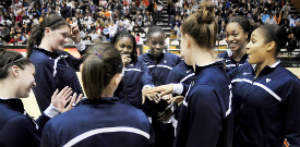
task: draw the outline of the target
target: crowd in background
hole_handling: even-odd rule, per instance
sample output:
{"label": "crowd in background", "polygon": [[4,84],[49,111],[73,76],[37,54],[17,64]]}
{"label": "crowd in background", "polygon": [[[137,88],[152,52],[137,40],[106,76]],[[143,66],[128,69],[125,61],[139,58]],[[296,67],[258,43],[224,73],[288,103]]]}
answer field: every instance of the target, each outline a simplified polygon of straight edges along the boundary
{"label": "crowd in background", "polygon": [[[83,0],[76,1],[72,0],[41,0],[37,1],[27,0],[4,0],[0,6],[0,44],[6,45],[25,44],[32,28],[40,24],[47,15],[52,14],[58,14],[65,18],[71,25],[78,25],[81,31],[81,35],[85,43],[92,43],[96,39],[103,41],[111,38],[119,31],[127,30],[131,32],[136,36],[143,36],[152,25],[163,25],[162,11],[166,10],[168,17],[167,25],[171,27],[171,33],[180,36],[180,26],[190,14],[195,12],[198,7],[198,3],[202,0],[168,0],[166,5],[160,0]],[[232,16],[241,15],[247,17],[250,21],[252,26],[252,30],[263,24],[277,24],[284,28],[289,36],[289,46],[293,48],[299,47],[300,31],[299,19],[297,15],[290,14],[291,7],[288,1],[284,0],[211,0],[209,1],[215,1],[217,7],[216,12],[217,16],[216,19],[218,23],[218,40],[223,40],[226,36],[226,26],[227,22]]]}

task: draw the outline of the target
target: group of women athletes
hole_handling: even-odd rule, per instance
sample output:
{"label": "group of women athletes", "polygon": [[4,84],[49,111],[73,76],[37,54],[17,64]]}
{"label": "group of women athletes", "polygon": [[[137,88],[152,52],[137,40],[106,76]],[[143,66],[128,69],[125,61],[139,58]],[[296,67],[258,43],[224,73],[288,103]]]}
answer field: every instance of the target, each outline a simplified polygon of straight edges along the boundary
{"label": "group of women athletes", "polygon": [[[110,44],[97,43],[87,49],[81,41],[78,28],[70,25],[62,18],[56,15],[50,15],[33,31],[29,40],[27,59],[17,52],[0,49],[0,146],[113,146],[149,146],[166,147],[201,146],[205,147],[218,146],[250,147],[259,146],[281,147],[285,138],[291,146],[300,146],[300,109],[300,82],[298,78],[280,65],[276,57],[280,49],[285,46],[287,40],[282,29],[276,25],[265,25],[258,28],[251,33],[250,24],[244,17],[233,17],[228,23],[226,30],[228,46],[230,50],[221,54],[216,58],[213,52],[216,40],[217,26],[215,22],[214,5],[208,2],[202,2],[197,12],[189,16],[180,28],[181,34],[181,53],[183,61],[176,55],[166,52],[164,43],[166,38],[162,28],[155,26],[148,30],[146,43],[150,51],[137,57],[135,38],[129,32],[121,32],[115,35]],[[25,111],[23,105],[19,98],[27,98],[32,87],[42,114],[35,122]],[[67,37],[72,38],[79,51],[83,56],[80,60],[75,58],[63,50]],[[82,84],[86,98],[82,98],[83,91],[75,72],[80,69],[82,76]]]}

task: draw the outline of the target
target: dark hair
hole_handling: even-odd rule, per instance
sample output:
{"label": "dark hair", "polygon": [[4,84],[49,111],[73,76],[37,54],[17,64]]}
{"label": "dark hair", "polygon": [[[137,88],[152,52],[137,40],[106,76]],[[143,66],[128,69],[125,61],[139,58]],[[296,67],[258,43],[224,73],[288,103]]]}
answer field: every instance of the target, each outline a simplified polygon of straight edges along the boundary
{"label": "dark hair", "polygon": [[109,84],[111,80],[117,73],[121,73],[123,66],[123,65],[119,51],[111,44],[109,43],[95,43],[94,45],[88,48],[87,52],[84,56],[83,58],[82,79],[83,87],[88,98],[92,100],[101,98],[102,91],[106,88],[105,87]]}
{"label": "dark hair", "polygon": [[188,34],[194,38],[196,42],[200,47],[204,47],[209,49],[213,49],[215,46],[215,44],[217,36],[217,25],[215,21],[215,4],[211,2],[204,2],[200,3],[199,8],[196,13],[194,13],[188,17],[182,25],[181,28],[181,35]]}
{"label": "dark hair", "polygon": [[161,27],[157,26],[153,26],[150,28],[149,29],[146,35],[147,40],[150,38],[153,33],[160,32],[164,34],[165,36],[165,33],[163,29]]}
{"label": "dark hair", "polygon": [[32,52],[33,47],[36,46],[40,45],[41,42],[43,37],[44,37],[44,32],[46,27],[50,27],[51,30],[55,30],[60,28],[63,26],[70,26],[66,20],[62,17],[58,15],[55,14],[51,14],[44,19],[39,26],[36,26],[36,27],[32,29],[30,36],[28,40],[27,47],[27,57],[31,57],[30,56]]}
{"label": "dark hair", "polygon": [[280,27],[276,24],[268,24],[261,26],[256,29],[260,29],[264,31],[265,32],[261,33],[264,37],[265,39],[265,43],[267,43],[273,41],[274,41],[276,46],[275,54],[276,56],[279,52],[281,48],[285,47],[288,40],[288,38],[286,32]]}
{"label": "dark hair", "polygon": [[8,69],[14,65],[16,65],[22,69],[23,70],[25,65],[33,64],[32,63],[29,59],[24,57],[21,53],[15,51],[9,50],[0,49],[0,79],[4,79],[7,78],[8,74],[9,74]]}
{"label": "dark hair", "polygon": [[246,17],[240,16],[236,16],[229,19],[231,20],[228,21],[228,25],[230,23],[235,23],[239,24],[241,28],[242,28],[244,32],[248,33],[248,37],[247,39],[249,42],[251,35],[251,26],[250,22]]}
{"label": "dark hair", "polygon": [[127,31],[120,31],[122,32],[118,32],[112,39],[111,37],[110,43],[113,45],[117,44],[118,41],[123,37],[128,37],[132,40],[133,44],[133,50],[131,54],[131,57],[129,58],[133,59],[131,61],[135,63],[136,62],[138,61],[137,54],[137,44],[135,39],[133,35]]}

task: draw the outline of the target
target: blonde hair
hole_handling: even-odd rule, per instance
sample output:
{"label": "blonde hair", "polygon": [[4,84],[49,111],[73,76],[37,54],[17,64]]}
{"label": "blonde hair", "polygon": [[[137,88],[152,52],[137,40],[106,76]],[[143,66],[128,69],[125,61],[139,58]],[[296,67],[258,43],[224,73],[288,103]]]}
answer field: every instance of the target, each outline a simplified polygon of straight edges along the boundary
{"label": "blonde hair", "polygon": [[199,9],[194,13],[188,17],[181,27],[181,34],[183,35],[187,34],[193,37],[198,45],[201,47],[209,49],[213,49],[215,46],[216,39],[217,33],[217,25],[215,21],[215,4],[211,2],[203,2],[199,4]]}

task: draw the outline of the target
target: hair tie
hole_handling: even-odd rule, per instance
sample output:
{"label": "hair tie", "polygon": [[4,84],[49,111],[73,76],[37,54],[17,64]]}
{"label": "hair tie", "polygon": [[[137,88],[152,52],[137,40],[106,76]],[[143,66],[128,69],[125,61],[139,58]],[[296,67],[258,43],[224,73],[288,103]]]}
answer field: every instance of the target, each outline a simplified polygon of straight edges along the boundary
{"label": "hair tie", "polygon": [[100,59],[101,57],[101,55],[97,52],[93,53],[98,56]]}

